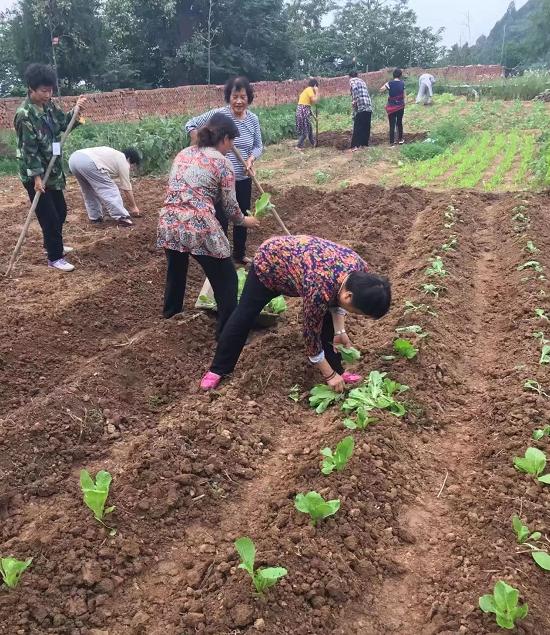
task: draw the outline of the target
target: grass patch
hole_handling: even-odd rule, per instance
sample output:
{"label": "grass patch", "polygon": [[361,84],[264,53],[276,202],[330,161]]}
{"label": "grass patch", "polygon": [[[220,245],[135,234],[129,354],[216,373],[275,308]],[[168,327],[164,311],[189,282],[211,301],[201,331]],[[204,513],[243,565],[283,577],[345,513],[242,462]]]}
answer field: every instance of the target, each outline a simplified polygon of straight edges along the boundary
{"label": "grass patch", "polygon": [[490,99],[513,100],[517,99],[524,100],[531,100],[545,90],[550,88],[550,72],[532,72],[520,77],[494,80],[486,82],[468,85],[465,83],[460,84],[456,83],[436,83],[434,89],[436,93],[449,93],[462,96],[472,96],[474,89],[480,97]]}

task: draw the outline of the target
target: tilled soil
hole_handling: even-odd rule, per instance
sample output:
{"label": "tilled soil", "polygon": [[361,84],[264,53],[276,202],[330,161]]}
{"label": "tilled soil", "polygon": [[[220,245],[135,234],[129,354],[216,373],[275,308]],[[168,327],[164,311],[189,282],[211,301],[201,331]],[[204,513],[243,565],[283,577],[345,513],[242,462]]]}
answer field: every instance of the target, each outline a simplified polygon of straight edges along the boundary
{"label": "tilled soil", "polygon": [[[393,190],[359,185],[329,195],[300,186],[276,197],[277,209],[293,232],[313,233],[350,245],[393,282],[394,305],[387,318],[374,322],[350,317],[348,331],[364,355],[358,367],[364,374],[375,368],[408,385],[408,413],[402,420],[383,413],[367,431],[354,433],[357,448],[346,470],[326,478],[320,471],[320,449],[347,436],[337,407],[317,416],[308,406],[306,392],[318,379],[306,363],[300,335],[300,302],[294,298],[276,328],[255,333],[233,377],[216,394],[200,394],[196,386],[214,351],[213,318],[192,308],[203,278],[192,263],[185,312],[179,320],[160,320],[165,262],[155,248],[156,212],[163,195],[164,181],[141,180],[136,194],[146,215],[131,229],[86,224],[78,189],[71,185],[66,242],[76,247],[74,274],[60,275],[45,268],[38,229],[34,227],[12,278],[2,279],[0,445],[0,554],[35,559],[16,590],[0,590],[1,631],[11,634],[124,635],[267,633],[271,635],[489,634],[497,631],[494,621],[477,610],[477,599],[502,578],[520,589],[530,611],[517,632],[538,635],[550,632],[548,578],[525,553],[518,553],[510,520],[518,512],[531,528],[547,532],[550,490],[514,470],[512,460],[530,445],[546,449],[548,441],[531,442],[532,429],[549,424],[548,398],[522,389],[529,377],[550,388],[533,331],[545,329],[545,322],[534,318],[535,307],[550,310],[548,282],[516,267],[533,256],[521,252],[530,238],[540,250],[536,260],[550,268],[549,196],[503,197],[466,191],[442,195],[403,187]],[[286,566],[289,575],[263,598],[254,598],[247,575],[239,568],[232,541],[247,534],[258,544],[258,565]],[[118,530],[112,538],[82,504],[78,473],[83,468],[113,473],[110,501],[117,509],[107,522]],[[4,226],[0,247],[6,261],[27,206],[18,186],[8,180],[1,185]],[[292,506],[296,492],[315,490],[342,501],[339,513],[314,528]],[[415,361],[387,361],[396,327],[419,323],[428,334]],[[420,292],[429,258],[440,253],[449,275],[436,281],[447,288],[437,300]],[[405,301],[430,305],[438,314],[404,313]],[[277,230],[271,219],[250,239],[253,245]],[[287,397],[296,383],[305,394],[297,405]],[[531,223],[512,221],[520,204]],[[441,251],[452,235],[458,239],[455,251]]]}
{"label": "tilled soil", "polygon": [[[352,131],[340,132],[327,131],[319,133],[318,142],[318,147],[332,147],[342,151],[349,149],[351,144]],[[369,146],[389,145],[389,133],[372,133],[369,142]],[[405,132],[404,139],[406,143],[411,143],[417,141],[424,141],[427,137],[427,132]]]}

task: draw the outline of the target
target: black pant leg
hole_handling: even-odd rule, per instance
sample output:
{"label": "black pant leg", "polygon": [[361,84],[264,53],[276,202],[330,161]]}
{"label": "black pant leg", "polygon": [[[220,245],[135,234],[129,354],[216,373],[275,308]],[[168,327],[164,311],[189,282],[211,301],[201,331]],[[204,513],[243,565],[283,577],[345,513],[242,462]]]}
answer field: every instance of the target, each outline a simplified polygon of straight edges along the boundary
{"label": "black pant leg", "polygon": [[193,256],[202,267],[212,287],[217,306],[218,318],[217,322],[216,337],[219,337],[227,321],[237,306],[237,298],[238,280],[236,271],[231,258],[225,258],[223,259],[200,255],[202,256]]}
{"label": "black pant leg", "polygon": [[372,111],[370,111],[365,113],[365,145],[368,146],[370,142],[371,129],[372,115]]}
{"label": "black pant leg", "polygon": [[357,113],[354,119],[354,125],[351,146],[353,148],[368,146],[370,137],[371,122],[372,112],[363,111]]}
{"label": "black pant leg", "polygon": [[340,353],[335,351],[334,350],[333,342],[334,338],[334,329],[332,317],[330,311],[327,311],[324,318],[321,334],[321,339],[326,360],[338,374],[342,374],[344,370]]}
{"label": "black pant leg", "polygon": [[239,304],[225,325],[220,337],[213,362],[210,368],[211,372],[223,376],[232,372],[237,363],[249,333],[254,325],[257,318],[266,304],[278,295],[266,288],[259,280],[252,266],[247,278]]}
{"label": "black pant leg", "polygon": [[58,221],[62,227],[66,221],[67,215],[67,206],[63,190],[52,190],[52,194],[58,217]]}
{"label": "black pant leg", "polygon": [[169,249],[165,249],[167,261],[167,268],[163,315],[164,318],[169,318],[181,312],[183,308],[186,286],[189,254]]}
{"label": "black pant leg", "polygon": [[[62,224],[59,220],[59,213],[56,204],[56,191],[47,189],[46,192],[41,194],[36,210],[36,215],[43,234],[44,246],[47,252],[48,260],[52,262],[57,260],[63,257],[63,249]],[[34,183],[24,185],[27,191],[31,202],[35,199]],[[60,191],[62,198],[64,194]]]}
{"label": "black pant leg", "polygon": [[390,144],[393,144],[395,140],[395,131],[396,117],[396,113],[394,112],[395,113],[391,113],[388,115],[389,123],[389,132]]}
{"label": "black pant leg", "polygon": [[398,138],[399,141],[403,140],[404,137],[403,132],[403,125],[404,109],[403,109],[399,111],[398,110],[396,120],[397,124]]}
{"label": "black pant leg", "polygon": [[[252,184],[251,178],[247,178],[242,180],[236,181],[236,198],[242,213],[246,216],[251,208]],[[235,225],[233,229],[233,256],[236,261],[242,262],[246,254],[247,228],[243,226]]]}

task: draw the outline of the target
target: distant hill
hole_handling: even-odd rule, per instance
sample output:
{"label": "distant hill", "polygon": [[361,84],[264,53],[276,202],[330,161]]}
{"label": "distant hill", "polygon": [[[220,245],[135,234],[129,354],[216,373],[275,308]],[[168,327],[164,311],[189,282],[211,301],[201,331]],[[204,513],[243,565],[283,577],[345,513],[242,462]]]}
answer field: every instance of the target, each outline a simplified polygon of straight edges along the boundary
{"label": "distant hill", "polygon": [[454,46],[449,50],[445,59],[446,63],[474,63],[491,64],[500,63],[510,68],[519,66],[524,67],[536,64],[543,64],[548,65],[550,61],[550,0],[530,0],[519,9],[516,9],[515,2],[511,2],[506,13],[494,26],[488,36],[481,36],[474,46]]}

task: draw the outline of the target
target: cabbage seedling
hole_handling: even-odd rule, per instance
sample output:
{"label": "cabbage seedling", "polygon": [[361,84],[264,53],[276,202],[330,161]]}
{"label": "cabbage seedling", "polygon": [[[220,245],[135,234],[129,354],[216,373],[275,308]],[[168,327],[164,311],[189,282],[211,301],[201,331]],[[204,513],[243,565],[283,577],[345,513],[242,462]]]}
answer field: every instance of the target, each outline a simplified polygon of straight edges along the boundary
{"label": "cabbage seedling", "polygon": [[9,588],[15,588],[19,582],[20,578],[24,571],[28,569],[32,562],[33,558],[29,558],[25,561],[21,561],[15,558],[9,557],[4,558],[0,558],[0,573],[4,584]]}
{"label": "cabbage seedling", "polygon": [[535,380],[529,379],[525,381],[524,386],[525,389],[535,392],[540,395],[546,397],[550,397],[550,396],[544,392],[542,387],[540,383]]}
{"label": "cabbage seedling", "polygon": [[443,261],[440,256],[436,256],[436,257],[430,260],[430,265],[425,272],[427,276],[432,277],[438,276],[443,277],[447,275],[447,271],[445,270]]}
{"label": "cabbage seedling", "polygon": [[410,341],[406,339],[399,338],[394,341],[393,347],[394,351],[400,355],[400,356],[409,360],[413,359],[418,355],[418,350]]}
{"label": "cabbage seedling", "polygon": [[420,290],[427,295],[431,295],[435,297],[435,298],[439,298],[439,294],[447,289],[443,286],[429,283],[425,283],[420,286]]}
{"label": "cabbage seedling", "polygon": [[315,174],[315,183],[318,184],[324,184],[329,181],[330,177],[330,175],[322,171],[317,171]]}
{"label": "cabbage seedling", "polygon": [[340,500],[336,499],[327,501],[316,491],[311,491],[306,494],[299,493],[295,498],[295,508],[302,513],[309,514],[313,526],[316,526],[318,521],[335,514],[340,509]]}
{"label": "cabbage seedling", "polygon": [[334,470],[338,471],[342,471],[346,466],[353,453],[354,447],[354,441],[353,437],[349,436],[340,441],[337,445],[334,452],[328,446],[321,451],[321,455],[324,457],[321,470],[323,474],[330,475]]}
{"label": "cabbage seedling", "polygon": [[408,314],[412,312],[419,312],[426,313],[435,317],[437,316],[437,312],[430,307],[429,305],[425,304],[415,304],[410,301],[406,301],[404,308],[404,315]]}
{"label": "cabbage seedling", "polygon": [[346,413],[351,413],[357,411],[361,406],[367,410],[382,409],[386,409],[397,417],[403,416],[406,412],[406,406],[402,403],[397,401],[394,397],[408,390],[408,386],[402,385],[388,378],[386,373],[381,373],[378,371],[371,371],[367,380],[357,387],[351,390],[342,407]]}
{"label": "cabbage seedling", "polygon": [[448,241],[448,242],[443,244],[441,248],[444,252],[454,251],[458,243],[458,240],[456,236],[452,236]]}
{"label": "cabbage seedling", "polygon": [[532,534],[528,527],[529,526],[524,525],[518,515],[514,515],[512,519],[512,525],[514,530],[516,534],[517,541],[519,544],[523,544],[530,540],[535,541],[539,540],[543,535],[539,532],[533,532]]}
{"label": "cabbage seedling", "polygon": [[356,419],[346,418],[343,423],[346,428],[352,430],[362,430],[366,429],[368,425],[376,422],[378,420],[376,418],[369,415],[371,410],[368,407],[360,406],[356,411]]}
{"label": "cabbage seedling", "polygon": [[545,309],[538,308],[536,309],[535,310],[535,317],[546,320],[546,321],[550,321],[544,310]]}
{"label": "cabbage seedling", "polygon": [[550,363],[550,345],[548,344],[544,344],[541,351],[541,355],[539,360],[539,364],[542,365],[546,365]]}
{"label": "cabbage seedling", "polygon": [[525,250],[529,253],[538,253],[540,250],[534,245],[533,241],[529,240],[526,245]]}
{"label": "cabbage seedling", "polygon": [[105,509],[105,504],[107,499],[112,478],[109,472],[102,470],[97,473],[95,483],[87,470],[82,470],[80,474],[80,483],[84,498],[84,502],[93,513],[96,520],[102,522],[105,515],[114,511],[114,506]]}
{"label": "cabbage seedling", "polygon": [[341,345],[337,345],[336,347],[342,358],[344,362],[351,363],[358,361],[361,357],[360,351],[353,347],[346,348],[345,346]]}
{"label": "cabbage seedling", "polygon": [[479,605],[481,610],[486,613],[495,613],[497,624],[502,628],[509,630],[514,629],[516,620],[525,618],[528,613],[528,604],[519,605],[519,591],[503,581],[498,581],[495,585],[494,590],[492,595],[488,594],[479,598]]}
{"label": "cabbage seedling", "polygon": [[545,469],[547,460],[545,453],[536,448],[531,447],[526,450],[524,457],[514,457],[514,466],[520,471],[531,475],[537,478],[538,481],[544,484],[550,484],[550,474],[548,474],[541,476]]}
{"label": "cabbage seedling", "polygon": [[333,391],[329,386],[323,384],[318,384],[311,389],[310,393],[309,402],[311,407],[314,408],[317,414],[321,414],[327,410],[329,406],[344,398],[344,394]]}
{"label": "cabbage seedling", "polygon": [[264,192],[255,202],[255,212],[254,214],[255,218],[260,219],[268,215],[275,207],[271,202],[271,193]]}
{"label": "cabbage seedling", "polygon": [[264,591],[273,586],[283,577],[287,575],[287,570],[282,567],[273,567],[254,569],[256,553],[256,548],[254,542],[248,537],[241,537],[235,541],[234,545],[240,557],[241,561],[238,568],[246,570],[251,578],[257,593],[262,596]]}
{"label": "cabbage seedling", "polygon": [[301,389],[299,385],[295,385],[291,387],[289,394],[289,398],[296,403],[299,402]]}
{"label": "cabbage seedling", "polygon": [[268,313],[274,314],[278,315],[287,311],[287,304],[285,298],[282,296],[278,296],[271,300],[266,306],[264,310]]}
{"label": "cabbage seedling", "polygon": [[422,339],[428,337],[428,333],[426,333],[420,325],[410,325],[412,326],[400,327],[396,328],[395,331],[398,335],[405,334],[415,334],[418,338]]}
{"label": "cabbage seedling", "polygon": [[546,436],[550,437],[550,426],[544,426],[546,427],[542,429],[538,429],[533,432],[533,439],[536,440],[540,440],[544,438]]}
{"label": "cabbage seedling", "polygon": [[523,271],[527,269],[531,269],[537,272],[542,272],[543,268],[538,261],[532,260],[518,266],[517,269],[519,271]]}

